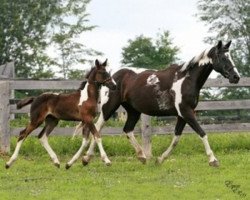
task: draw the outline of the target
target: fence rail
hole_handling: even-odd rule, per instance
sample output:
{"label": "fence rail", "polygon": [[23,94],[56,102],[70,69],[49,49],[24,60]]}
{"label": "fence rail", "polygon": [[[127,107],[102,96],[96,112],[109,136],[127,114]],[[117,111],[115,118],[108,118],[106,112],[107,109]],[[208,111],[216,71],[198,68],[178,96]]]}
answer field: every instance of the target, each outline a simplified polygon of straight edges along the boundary
{"label": "fence rail", "polygon": [[[29,113],[29,106],[23,108],[19,110],[16,109],[16,105],[11,100],[11,91],[16,90],[39,90],[43,89],[50,90],[74,90],[78,88],[81,82],[82,81],[58,80],[32,80],[4,79],[0,81],[0,143],[1,151],[8,152],[10,147],[10,135],[18,135],[21,128],[10,129],[9,122],[11,114],[22,113]],[[203,101],[199,102],[196,110],[225,110],[246,109],[250,109],[250,98],[246,100],[215,101]],[[250,123],[232,123],[230,124],[214,124],[202,125],[205,131],[209,132],[234,131],[250,131]],[[141,128],[137,128],[136,132],[140,133],[149,139],[149,133],[156,134],[171,133],[175,130],[173,126],[151,127],[149,122],[149,118],[143,118],[142,124]],[[204,88],[217,87],[250,87],[250,78],[242,78],[238,84],[229,84],[228,80],[221,78],[216,79],[209,79],[204,86]],[[56,128],[53,132],[53,134],[58,135],[67,135],[72,134],[74,128]],[[119,134],[122,132],[122,128],[115,128],[105,127],[102,132],[104,134]],[[187,132],[193,131],[187,126],[184,131]],[[41,131],[38,128],[34,133]]]}

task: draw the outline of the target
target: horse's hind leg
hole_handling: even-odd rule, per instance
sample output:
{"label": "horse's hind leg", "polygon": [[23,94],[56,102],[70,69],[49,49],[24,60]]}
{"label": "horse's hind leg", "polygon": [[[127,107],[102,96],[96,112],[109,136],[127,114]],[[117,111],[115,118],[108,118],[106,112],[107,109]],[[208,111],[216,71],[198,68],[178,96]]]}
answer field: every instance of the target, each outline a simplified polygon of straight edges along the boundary
{"label": "horse's hind leg", "polygon": [[138,160],[139,159],[144,165],[146,162],[146,157],[144,152],[141,146],[136,139],[134,135],[134,128],[140,117],[140,113],[135,110],[130,106],[127,104],[126,104],[122,106],[126,109],[127,113],[127,119],[125,124],[124,129],[123,129],[127,136],[130,142],[134,148],[136,152]]}
{"label": "horse's hind leg", "polygon": [[[81,146],[74,156],[72,157],[70,161],[68,161],[65,167],[67,169],[69,169],[73,164],[81,155],[83,151],[87,146],[89,142],[89,131],[88,127],[87,127],[84,125],[83,124],[82,130],[83,138]],[[84,161],[83,162],[84,164]]]}
{"label": "horse's hind leg", "polygon": [[175,127],[175,133],[171,143],[167,150],[159,157],[157,159],[157,163],[161,164],[164,160],[170,156],[172,150],[176,147],[178,143],[183,130],[186,124],[186,122],[180,117],[177,118],[177,123]]}
{"label": "horse's hind leg", "polygon": [[42,146],[45,148],[52,160],[55,166],[59,168],[60,167],[60,163],[57,156],[51,147],[48,142],[48,137],[49,135],[57,125],[59,120],[51,116],[47,116],[47,118],[45,120],[45,126],[41,132],[39,133],[38,137]]}
{"label": "horse's hind leg", "polygon": [[17,158],[22,144],[23,142],[29,134],[39,126],[42,122],[38,123],[31,123],[33,122],[29,123],[27,127],[23,130],[20,132],[17,144],[16,145],[14,152],[9,160],[6,164],[6,166],[5,164],[6,169],[10,167]]}

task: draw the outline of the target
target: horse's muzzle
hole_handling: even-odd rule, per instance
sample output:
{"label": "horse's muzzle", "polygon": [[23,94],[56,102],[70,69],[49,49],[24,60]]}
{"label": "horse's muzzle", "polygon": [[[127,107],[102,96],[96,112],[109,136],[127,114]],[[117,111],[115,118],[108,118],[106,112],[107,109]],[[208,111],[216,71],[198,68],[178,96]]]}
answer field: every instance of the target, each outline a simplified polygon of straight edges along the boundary
{"label": "horse's muzzle", "polygon": [[239,75],[235,74],[229,77],[229,82],[232,83],[237,84],[238,83],[240,79]]}

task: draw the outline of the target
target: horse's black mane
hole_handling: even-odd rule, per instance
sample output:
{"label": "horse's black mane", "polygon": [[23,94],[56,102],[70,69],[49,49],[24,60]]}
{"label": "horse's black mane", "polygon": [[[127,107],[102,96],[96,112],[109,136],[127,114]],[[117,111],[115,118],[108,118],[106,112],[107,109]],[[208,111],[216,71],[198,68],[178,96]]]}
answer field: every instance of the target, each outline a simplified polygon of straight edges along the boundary
{"label": "horse's black mane", "polygon": [[80,85],[78,89],[79,90],[83,90],[84,89],[87,82],[88,81],[83,81]]}
{"label": "horse's black mane", "polygon": [[90,75],[95,68],[96,67],[92,67],[88,73],[86,74],[85,78],[88,79]]}

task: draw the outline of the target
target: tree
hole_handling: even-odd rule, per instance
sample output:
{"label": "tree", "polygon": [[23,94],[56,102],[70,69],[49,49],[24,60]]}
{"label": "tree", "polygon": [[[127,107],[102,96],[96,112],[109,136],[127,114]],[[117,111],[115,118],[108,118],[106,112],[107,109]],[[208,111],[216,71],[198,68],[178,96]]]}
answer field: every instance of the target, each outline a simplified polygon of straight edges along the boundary
{"label": "tree", "polygon": [[[58,56],[56,57],[55,64],[60,68],[59,73],[61,73],[65,79],[69,78],[69,74],[75,73],[73,72],[71,73],[72,70],[77,70],[73,67],[80,64],[84,64],[86,62],[91,61],[86,58],[93,56],[100,55],[100,52],[95,51],[91,49],[86,48],[85,45],[79,42],[78,41],[81,34],[86,31],[91,31],[96,26],[87,25],[88,19],[87,20],[88,14],[86,14],[86,7],[90,0],[70,0],[66,1],[64,0],[62,5],[58,8],[57,13],[51,24],[52,34],[51,42],[52,40],[52,45],[56,50]],[[76,71],[79,72],[79,70]]]}
{"label": "tree", "polygon": [[[93,49],[87,49],[83,44],[77,41],[79,36],[85,31],[93,30],[94,26],[87,25],[88,19],[87,21],[86,7],[90,0],[40,0],[36,1],[28,0],[14,0],[10,1],[6,0],[0,0],[1,5],[0,10],[0,64],[3,64],[14,59],[16,70],[16,75],[20,77],[29,78],[46,78],[53,77],[54,73],[51,69],[52,66],[59,66],[61,74],[66,78],[73,65],[76,66],[87,61],[89,56],[97,54]],[[46,54],[46,50],[52,46],[58,51],[59,56],[55,59]]]}
{"label": "tree", "polygon": [[51,62],[50,58],[45,54],[45,49],[47,45],[46,38],[46,26],[50,21],[53,15],[51,14],[57,5],[55,0],[34,1],[26,0],[20,1],[14,0],[10,1],[6,0],[1,0],[0,13],[0,65],[13,60],[15,61],[16,72],[17,76],[25,77],[29,77],[33,76],[38,68],[40,74],[42,75],[51,76],[53,73],[49,70],[48,70],[41,66],[49,65]]}
{"label": "tree", "polygon": [[198,10],[197,17],[202,21],[206,23],[209,27],[208,32],[212,34],[207,37],[205,41],[212,42],[216,41],[219,39],[229,40],[230,39],[234,40],[233,44],[233,48],[232,55],[237,66],[240,72],[244,76],[250,76],[250,72],[249,68],[250,64],[250,7],[250,1],[240,0],[199,0],[198,3]]}
{"label": "tree", "polygon": [[172,63],[177,60],[176,55],[179,50],[176,46],[173,46],[172,41],[170,37],[170,35],[168,31],[164,31],[162,34],[158,33],[156,39],[154,40],[151,38],[141,35],[137,37],[133,40],[128,40],[128,45],[123,48],[122,51],[122,58],[123,56],[122,63],[125,64],[135,67],[139,67],[157,69],[165,68],[168,65]]}
{"label": "tree", "polygon": [[[197,6],[198,4],[198,10],[197,17],[208,25],[208,32],[211,34],[204,40],[208,42],[214,43],[220,39],[225,40],[233,40],[233,43],[231,53],[234,61],[239,71],[242,76],[250,76],[250,14],[250,1],[240,0],[199,0]],[[238,88],[234,89],[228,88],[219,90],[216,96],[208,91],[205,91],[206,97],[211,99],[211,95],[213,97],[224,99],[240,99],[249,98],[250,91],[249,88]],[[246,111],[237,111],[238,117]],[[226,112],[230,114],[230,111]]]}

